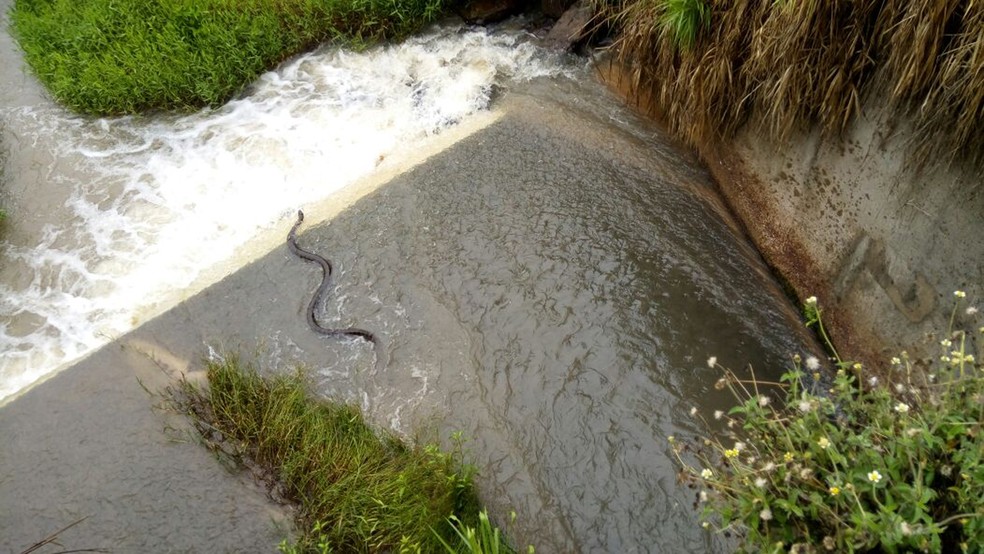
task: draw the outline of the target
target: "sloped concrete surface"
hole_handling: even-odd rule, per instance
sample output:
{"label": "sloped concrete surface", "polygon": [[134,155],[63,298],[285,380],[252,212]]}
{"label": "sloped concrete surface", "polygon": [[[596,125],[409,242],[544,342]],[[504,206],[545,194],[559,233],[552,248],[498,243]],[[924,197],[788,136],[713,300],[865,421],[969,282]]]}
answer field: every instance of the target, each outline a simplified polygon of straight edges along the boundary
{"label": "sloped concrete surface", "polygon": [[[540,552],[607,551],[715,551],[722,544],[696,527],[691,492],[674,485],[675,468],[665,449],[665,434],[691,427],[690,406],[713,411],[725,400],[712,387],[719,374],[707,370],[706,357],[713,354],[737,368],[756,362],[759,377],[776,376],[791,353],[815,348],[791,305],[714,195],[713,184],[689,155],[619,109],[557,80],[539,84],[559,103],[535,95],[508,94],[503,118],[391,182],[327,224],[308,222],[298,240],[309,249],[330,254],[337,265],[336,287],[323,315],[375,331],[386,340],[386,368],[376,369],[372,349],[361,341],[335,341],[311,333],[302,314],[319,277],[316,267],[292,256],[284,244],[0,409],[0,551],[18,552],[78,518],[87,518],[60,538],[65,548],[103,548],[116,552],[271,552],[282,536],[286,513],[245,477],[230,473],[190,437],[184,418],[159,410],[157,392],[182,375],[200,379],[203,356],[238,352],[265,367],[308,366],[323,394],[361,405],[373,422],[412,436],[429,431],[440,440],[459,428],[470,434],[469,457],[484,470],[478,483],[494,514],[521,514],[509,531],[521,545],[532,541]],[[293,214],[284,214],[283,236],[294,222]]]}

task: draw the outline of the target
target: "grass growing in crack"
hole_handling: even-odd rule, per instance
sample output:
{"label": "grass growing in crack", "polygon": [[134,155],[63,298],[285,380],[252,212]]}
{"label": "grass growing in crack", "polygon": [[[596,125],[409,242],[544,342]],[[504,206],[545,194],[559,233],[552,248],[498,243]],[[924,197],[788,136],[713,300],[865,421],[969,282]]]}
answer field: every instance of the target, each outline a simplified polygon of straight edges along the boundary
{"label": "grass growing in crack", "polygon": [[[446,549],[450,552],[512,552],[483,512],[480,516],[472,483],[473,469],[461,462],[460,437],[455,437],[456,448],[446,453],[436,445],[408,446],[392,435],[373,431],[355,407],[313,400],[308,393],[302,372],[265,378],[251,368],[243,368],[235,357],[207,365],[208,388],[198,387],[186,382],[178,393],[179,406],[193,415],[204,437],[221,438],[222,450],[266,468],[269,478],[285,498],[298,504],[297,525],[301,535],[295,544],[281,543],[283,552],[434,552]],[[493,541],[476,551],[464,540],[477,529]]]}
{"label": "grass growing in crack", "polygon": [[12,31],[34,73],[58,101],[79,112],[106,115],[189,108],[222,104],[263,72],[283,60],[325,41],[340,41],[357,46],[384,39],[400,39],[438,17],[446,7],[442,0],[16,0],[10,11]]}

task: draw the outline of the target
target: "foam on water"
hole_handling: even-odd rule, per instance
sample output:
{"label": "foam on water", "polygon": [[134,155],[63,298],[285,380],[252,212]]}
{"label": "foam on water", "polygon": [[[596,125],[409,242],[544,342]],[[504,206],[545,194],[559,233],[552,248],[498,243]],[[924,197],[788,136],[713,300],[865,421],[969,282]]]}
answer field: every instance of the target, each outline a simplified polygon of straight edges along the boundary
{"label": "foam on water", "polygon": [[[322,200],[375,170],[380,160],[422,144],[427,138],[489,107],[495,84],[564,72],[561,60],[530,45],[522,34],[489,34],[483,31],[444,27],[400,45],[355,53],[330,48],[303,56],[260,78],[242,97],[222,107],[186,116],[129,117],[97,120],[74,117],[50,105],[0,110],[0,124],[16,127],[21,148],[51,150],[49,167],[35,168],[38,180],[61,191],[63,202],[47,200],[51,205],[31,205],[31,195],[23,192],[12,215],[37,214],[36,230],[2,245],[0,271],[0,402],[137,325],[141,319],[181,300],[203,271],[224,263],[258,233],[292,217],[296,208]],[[17,163],[12,163],[6,179],[17,181]],[[11,190],[28,189],[33,185],[13,183]]]}

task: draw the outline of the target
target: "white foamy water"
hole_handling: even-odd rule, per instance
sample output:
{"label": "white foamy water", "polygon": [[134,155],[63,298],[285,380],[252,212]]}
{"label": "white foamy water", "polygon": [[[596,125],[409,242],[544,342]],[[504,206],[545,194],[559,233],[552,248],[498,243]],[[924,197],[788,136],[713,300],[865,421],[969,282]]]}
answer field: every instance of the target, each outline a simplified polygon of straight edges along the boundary
{"label": "white foamy water", "polygon": [[0,109],[0,128],[7,142],[6,184],[12,196],[11,231],[0,249],[0,402],[123,333],[189,295],[188,288],[210,268],[242,265],[230,257],[264,230],[293,219],[296,208],[325,199],[375,170],[381,160],[422,146],[431,137],[489,107],[494,85],[564,72],[560,60],[526,43],[523,36],[444,28],[401,44],[358,53],[329,49],[305,55],[260,78],[243,97],[217,109],[186,116],[133,117],[96,120],[74,117],[49,104]]}

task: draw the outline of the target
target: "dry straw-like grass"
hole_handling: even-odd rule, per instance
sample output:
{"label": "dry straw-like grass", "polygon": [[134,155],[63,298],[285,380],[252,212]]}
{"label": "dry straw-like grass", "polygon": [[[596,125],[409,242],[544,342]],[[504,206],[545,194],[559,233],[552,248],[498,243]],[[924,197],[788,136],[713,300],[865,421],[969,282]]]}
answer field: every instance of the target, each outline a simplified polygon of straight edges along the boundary
{"label": "dry straw-like grass", "polygon": [[828,134],[842,133],[862,112],[866,95],[875,91],[886,98],[896,111],[911,116],[915,127],[913,151],[920,158],[964,159],[980,165],[984,160],[984,5],[978,0],[699,0],[710,15],[708,25],[699,27],[693,40],[680,40],[678,28],[666,23],[682,19],[678,14],[667,15],[667,10],[694,9],[693,4],[660,0],[599,1],[598,8],[620,33],[614,47],[619,61],[630,70],[630,89],[655,102],[660,115],[680,137],[694,145],[725,138],[747,123],[758,125],[779,141],[788,138],[793,131],[818,124]]}

